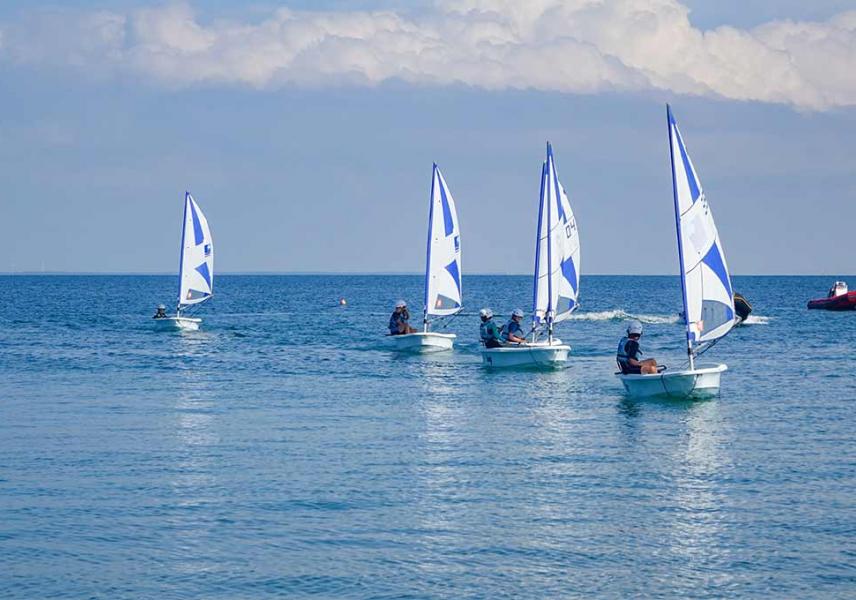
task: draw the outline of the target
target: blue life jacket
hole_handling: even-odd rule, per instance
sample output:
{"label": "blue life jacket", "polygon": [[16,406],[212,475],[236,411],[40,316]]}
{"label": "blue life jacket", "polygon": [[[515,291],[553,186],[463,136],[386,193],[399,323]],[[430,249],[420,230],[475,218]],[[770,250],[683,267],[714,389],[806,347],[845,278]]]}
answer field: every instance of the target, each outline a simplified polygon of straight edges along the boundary
{"label": "blue life jacket", "polygon": [[[638,360],[641,353],[639,347],[638,340],[632,340],[626,336],[620,340],[617,351],[616,359],[619,367],[624,374],[635,368],[630,365],[629,361],[631,358]],[[629,350],[628,346],[630,342],[634,342],[635,348]]]}
{"label": "blue life jacket", "polygon": [[502,337],[504,341],[508,341],[510,334],[513,334],[520,338],[525,338],[521,325],[512,319],[505,325],[503,330]]}
{"label": "blue life jacket", "polygon": [[389,323],[389,330],[391,334],[399,334],[399,324],[402,323],[408,324],[408,320],[403,313],[397,313],[393,312],[390,318]]}

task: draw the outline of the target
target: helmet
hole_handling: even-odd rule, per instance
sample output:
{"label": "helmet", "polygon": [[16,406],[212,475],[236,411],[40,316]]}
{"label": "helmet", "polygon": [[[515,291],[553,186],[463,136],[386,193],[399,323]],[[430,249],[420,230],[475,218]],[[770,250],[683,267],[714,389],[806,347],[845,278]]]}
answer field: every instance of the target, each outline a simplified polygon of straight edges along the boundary
{"label": "helmet", "polygon": [[405,301],[404,300],[400,300],[396,303],[395,307],[398,308],[404,308],[407,306]]}
{"label": "helmet", "polygon": [[165,305],[161,304],[160,304],[156,307],[161,310],[165,310]]}
{"label": "helmet", "polygon": [[520,317],[520,318],[524,317],[524,313],[522,309],[516,308],[512,313],[513,318],[514,317]]}
{"label": "helmet", "polygon": [[626,331],[628,335],[642,335],[643,329],[641,322],[637,320],[633,320],[628,323]]}
{"label": "helmet", "polygon": [[482,308],[479,313],[480,317],[487,319],[492,318],[493,314],[492,310],[489,308]]}

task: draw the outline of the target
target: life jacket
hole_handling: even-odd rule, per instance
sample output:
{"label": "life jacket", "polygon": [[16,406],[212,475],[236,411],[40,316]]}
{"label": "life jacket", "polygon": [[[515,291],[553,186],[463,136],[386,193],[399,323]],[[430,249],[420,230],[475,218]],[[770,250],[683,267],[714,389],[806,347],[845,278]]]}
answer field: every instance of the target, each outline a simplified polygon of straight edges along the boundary
{"label": "life jacket", "polygon": [[500,340],[499,330],[494,322],[490,319],[480,324],[480,336],[482,341],[486,342],[490,340]]}
{"label": "life jacket", "polygon": [[617,351],[616,359],[619,367],[624,374],[630,369],[629,359],[632,358],[628,353],[626,348],[627,344],[630,340],[629,337],[625,336],[620,340]]}
{"label": "life jacket", "polygon": [[507,342],[511,333],[519,337],[524,337],[522,327],[512,319],[501,329],[502,335],[502,339]]}
{"label": "life jacket", "polygon": [[397,313],[393,312],[390,318],[389,323],[389,330],[391,334],[399,334],[399,324],[402,322],[406,323],[407,321],[402,313]]}

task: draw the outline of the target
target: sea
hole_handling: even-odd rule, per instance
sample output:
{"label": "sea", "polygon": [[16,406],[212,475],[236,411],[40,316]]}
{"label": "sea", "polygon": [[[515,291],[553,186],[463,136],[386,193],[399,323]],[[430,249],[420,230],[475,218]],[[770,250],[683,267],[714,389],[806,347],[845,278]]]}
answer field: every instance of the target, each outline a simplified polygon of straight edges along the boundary
{"label": "sea", "polygon": [[422,276],[226,275],[217,278],[215,298],[198,309],[203,329],[187,334],[154,331],[151,317],[158,302],[173,306],[177,292],[176,276],[0,276],[0,598],[204,598],[486,599],[523,598],[855,598],[856,587],[856,314],[806,310],[806,300],[825,295],[832,277],[734,277],[734,287],[754,304],[753,317],[707,352],[701,362],[728,364],[719,397],[707,401],[630,400],[615,376],[615,351],[628,318],[644,322],[644,354],[677,369],[686,359],[677,276],[582,276],[580,310],[557,327],[557,335],[573,348],[565,369],[489,371],[480,364],[477,310],[490,306],[502,320],[514,309],[531,307],[531,276],[464,276],[465,310],[444,326],[459,337],[452,354],[398,356],[384,336],[394,302],[405,298],[421,321]]}

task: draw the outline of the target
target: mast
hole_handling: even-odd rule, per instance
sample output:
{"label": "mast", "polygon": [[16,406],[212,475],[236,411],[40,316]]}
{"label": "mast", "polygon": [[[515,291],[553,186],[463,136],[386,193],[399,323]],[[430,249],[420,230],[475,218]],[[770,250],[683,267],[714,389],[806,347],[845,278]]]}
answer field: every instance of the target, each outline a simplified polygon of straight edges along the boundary
{"label": "mast", "polygon": [[547,175],[548,179],[547,184],[548,188],[547,207],[547,268],[548,300],[546,314],[548,329],[548,343],[552,346],[553,334],[553,321],[551,313],[553,312],[552,301],[552,241],[553,237],[552,222],[552,192],[550,188],[550,174],[554,168],[551,144],[547,142],[548,163],[547,168],[548,172]]}
{"label": "mast", "polygon": [[176,313],[176,317],[180,317],[181,301],[182,300],[181,295],[183,271],[185,240],[187,217],[187,213],[189,202],[188,198],[189,192],[186,191],[182,227],[181,242],[179,260],[179,290]]}
{"label": "mast", "polygon": [[533,295],[533,312],[532,341],[535,342],[537,337],[535,318],[537,319],[540,257],[541,234],[543,218],[544,198],[544,187],[546,179],[547,167],[546,161],[542,166],[539,206],[537,232],[536,237],[535,260]]}
{"label": "mast", "polygon": [[667,103],[667,124],[669,132],[669,138],[670,160],[671,165],[677,237],[683,305],[684,309],[684,318],[686,329],[687,351],[690,370],[694,370],[694,354],[692,346],[692,342],[689,331],[689,313],[686,286],[686,281],[685,264],[683,252],[681,225],[675,166],[674,147],[674,136],[673,125],[674,121],[670,107]]}
{"label": "mast", "polygon": [[429,325],[428,320],[429,286],[429,281],[431,269],[431,253],[433,229],[434,196],[437,179],[437,165],[433,162],[431,190],[429,200],[429,208],[428,231],[426,254],[426,265],[424,289],[423,316],[423,331],[427,333]]}

